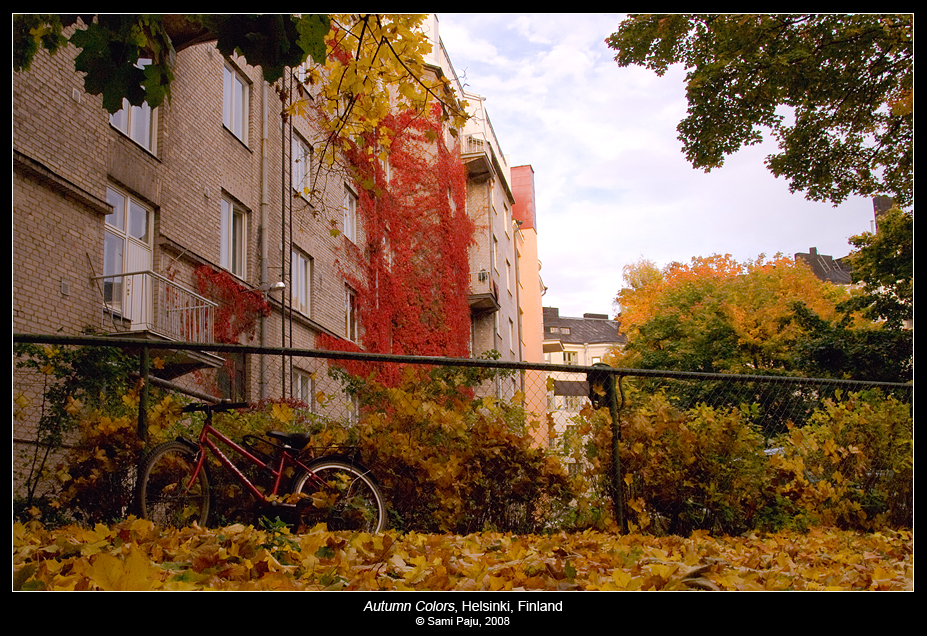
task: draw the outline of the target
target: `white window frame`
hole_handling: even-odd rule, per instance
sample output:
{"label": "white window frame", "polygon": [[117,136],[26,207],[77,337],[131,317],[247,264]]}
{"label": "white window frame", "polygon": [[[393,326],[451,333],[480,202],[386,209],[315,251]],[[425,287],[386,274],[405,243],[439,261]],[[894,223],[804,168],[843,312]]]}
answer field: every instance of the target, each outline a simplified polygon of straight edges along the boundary
{"label": "white window frame", "polygon": [[291,252],[291,297],[292,307],[302,314],[311,317],[312,301],[312,289],[313,259],[294,247]]}
{"label": "white window frame", "polygon": [[223,125],[246,145],[248,144],[249,113],[250,107],[250,84],[238,70],[227,63],[223,66]]}
{"label": "white window frame", "polygon": [[349,341],[357,343],[358,335],[359,328],[357,314],[357,292],[348,285],[345,285],[345,305],[344,309],[345,321],[345,336]]}
{"label": "white window frame", "polygon": [[[112,126],[137,144],[153,154],[156,152],[157,109],[152,109],[146,102],[139,106],[133,106],[124,97],[122,110],[110,115],[110,122]],[[146,66],[151,64],[151,59],[141,57],[135,66],[142,69]]]}
{"label": "white window frame", "polygon": [[[129,194],[114,187],[107,185],[107,202],[113,207],[113,212],[106,215],[104,233],[104,274],[120,275],[126,273],[127,261],[131,259],[130,252],[130,244],[134,243],[144,248],[150,254],[152,243],[153,213],[151,209]],[[121,312],[125,280],[120,277],[104,280],[104,299],[107,304]],[[115,245],[119,246],[118,254],[111,251]],[[108,252],[112,258],[107,259]]]}
{"label": "white window frame", "polygon": [[220,225],[220,266],[239,278],[244,279],[247,271],[247,256],[248,214],[244,208],[226,197],[222,197],[221,202]]}
{"label": "white window frame", "polygon": [[308,198],[311,191],[311,187],[313,147],[295,133],[292,137],[291,158],[291,172],[293,189],[301,196]]}
{"label": "white window frame", "polygon": [[500,256],[499,245],[498,239],[493,234],[492,238],[491,249],[491,260],[493,267],[498,274],[499,272],[499,264],[498,264]]}
{"label": "white window frame", "polygon": [[344,213],[344,236],[354,243],[357,244],[357,195],[345,184],[343,205]]}
{"label": "white window frame", "polygon": [[310,412],[315,412],[315,383],[314,374],[308,372],[301,369],[293,368],[292,381],[293,398],[300,400],[309,406]]}
{"label": "white window frame", "polygon": [[569,365],[578,365],[578,352],[574,351],[564,351],[563,354],[564,364]]}

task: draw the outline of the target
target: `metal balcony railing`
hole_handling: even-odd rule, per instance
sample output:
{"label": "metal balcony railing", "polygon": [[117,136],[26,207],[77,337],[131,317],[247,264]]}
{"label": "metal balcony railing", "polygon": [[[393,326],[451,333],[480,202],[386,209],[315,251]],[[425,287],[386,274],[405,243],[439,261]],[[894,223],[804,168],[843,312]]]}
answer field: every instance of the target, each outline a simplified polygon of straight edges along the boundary
{"label": "metal balcony railing", "polygon": [[122,332],[149,332],[176,341],[202,343],[215,343],[214,330],[217,304],[174,282],[152,271],[141,271],[114,275],[97,276],[92,279],[102,281],[103,303],[103,328],[109,331]]}

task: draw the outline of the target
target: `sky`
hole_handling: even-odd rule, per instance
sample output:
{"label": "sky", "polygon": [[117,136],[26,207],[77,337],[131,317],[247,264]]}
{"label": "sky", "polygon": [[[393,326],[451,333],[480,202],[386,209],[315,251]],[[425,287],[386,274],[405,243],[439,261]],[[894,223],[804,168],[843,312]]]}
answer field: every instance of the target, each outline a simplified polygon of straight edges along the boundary
{"label": "sky", "polygon": [[604,39],[619,28],[622,14],[491,14],[438,14],[440,38],[465,89],[484,97],[489,117],[510,167],[529,164],[534,168],[539,258],[542,263],[541,276],[547,289],[543,306],[558,307],[563,317],[594,313],[615,315],[614,298],[622,285],[622,268],[646,258],[660,267],[674,261],[687,263],[694,257],[728,253],[741,262],[780,253],[790,256],[816,247],[821,254],[842,257],[850,252],[849,237],[872,230],[873,210],[871,198],[853,197],[838,206],[806,200],[801,193],[790,194],[787,182],[774,177],[766,168],[763,159],[777,149],[772,139],[727,157],[724,166],[709,173],[691,167],[683,155],[676,127],[686,115],[684,68],[673,68],[662,77],[641,67],[619,68]]}

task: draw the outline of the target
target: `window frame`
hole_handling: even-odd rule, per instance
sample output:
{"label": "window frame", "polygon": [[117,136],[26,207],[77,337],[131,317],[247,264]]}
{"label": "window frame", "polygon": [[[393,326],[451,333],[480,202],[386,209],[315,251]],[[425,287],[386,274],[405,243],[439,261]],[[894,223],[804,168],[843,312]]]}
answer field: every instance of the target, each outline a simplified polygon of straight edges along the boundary
{"label": "window frame", "polygon": [[220,218],[220,266],[236,277],[245,279],[247,270],[248,222],[248,212],[244,207],[224,195],[221,199]]}
{"label": "window frame", "polygon": [[308,199],[312,186],[312,166],[314,151],[312,145],[305,141],[302,137],[297,134],[293,134],[291,144],[291,181],[293,189],[301,196]]}
{"label": "window frame", "polygon": [[[157,115],[158,109],[150,107],[146,102],[139,106],[130,105],[128,99],[124,98],[122,109],[110,115],[109,120],[112,127],[141,147],[152,154],[156,154],[157,146]],[[149,58],[140,58],[136,64],[137,68],[143,69],[153,61]],[[141,127],[137,126],[140,116],[144,120]],[[139,138],[139,133],[142,133],[142,139]]]}
{"label": "window frame", "polygon": [[357,207],[358,199],[357,195],[349,186],[345,185],[343,207],[344,212],[343,223],[344,224],[343,231],[345,237],[353,243],[357,244]]}
{"label": "window frame", "polygon": [[291,265],[290,278],[291,296],[291,306],[304,316],[311,317],[313,304],[312,293],[313,258],[294,246],[291,250]]}
{"label": "window frame", "polygon": [[345,305],[344,309],[345,321],[345,338],[351,342],[358,343],[359,327],[357,311],[357,292],[347,284],[345,286]]}
{"label": "window frame", "polygon": [[310,412],[315,412],[315,374],[299,368],[293,368],[292,373],[292,387],[293,393],[292,397],[301,401],[308,405]]}
{"label": "window frame", "polygon": [[[126,273],[127,259],[130,252],[130,243],[141,245],[151,254],[153,243],[154,210],[128,192],[108,184],[106,188],[106,201],[113,208],[113,212],[104,217],[103,275],[113,275],[114,279],[104,279],[104,301],[108,306],[116,308],[122,313],[122,295],[125,282],[123,278],[114,278]],[[139,212],[144,214],[144,232],[139,232],[133,229],[133,218],[137,220]],[[118,263],[108,260],[107,253],[118,258]],[[118,254],[110,251],[118,242],[119,248]],[[116,196],[122,203],[117,207],[114,203]]]}
{"label": "window frame", "polygon": [[250,117],[250,83],[244,75],[234,66],[227,61],[223,66],[223,126],[247,146],[249,142],[248,137]]}

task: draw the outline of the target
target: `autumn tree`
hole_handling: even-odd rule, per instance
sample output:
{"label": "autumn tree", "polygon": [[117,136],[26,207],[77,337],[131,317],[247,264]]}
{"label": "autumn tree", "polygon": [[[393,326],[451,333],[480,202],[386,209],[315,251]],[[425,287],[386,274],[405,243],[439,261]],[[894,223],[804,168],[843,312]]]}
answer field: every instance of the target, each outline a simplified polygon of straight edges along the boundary
{"label": "autumn tree", "polygon": [[780,151],[767,157],[766,164],[773,174],[788,180],[792,192],[804,192],[808,199],[838,204],[850,195],[888,195],[903,207],[913,202],[913,15],[854,14],[722,15],[677,14],[673,15],[631,15],[606,41],[620,66],[640,65],[662,76],[672,64],[685,66],[688,115],[677,127],[685,155],[693,166],[708,171],[722,166],[725,158],[743,147],[760,143],[767,130],[778,142]]}
{"label": "autumn tree", "polygon": [[802,335],[802,328],[792,320],[792,302],[801,301],[822,317],[834,318],[838,303],[849,297],[844,289],[819,281],[807,267],[782,256],[739,263],[729,256],[694,257],[689,264],[673,263],[658,272],[650,261],[644,261],[625,269],[626,287],[619,291],[616,301],[620,306],[622,327],[628,338],[627,344],[616,360],[621,366],[703,372],[750,373],[793,370],[790,350]]}
{"label": "autumn tree", "polygon": [[864,293],[852,301],[847,307],[863,309],[871,319],[886,321],[887,328],[901,329],[905,322],[913,319],[913,213],[894,207],[877,217],[877,231],[873,233],[867,232],[850,238],[850,243],[856,248],[848,257],[852,270],[853,283],[862,283]]}

